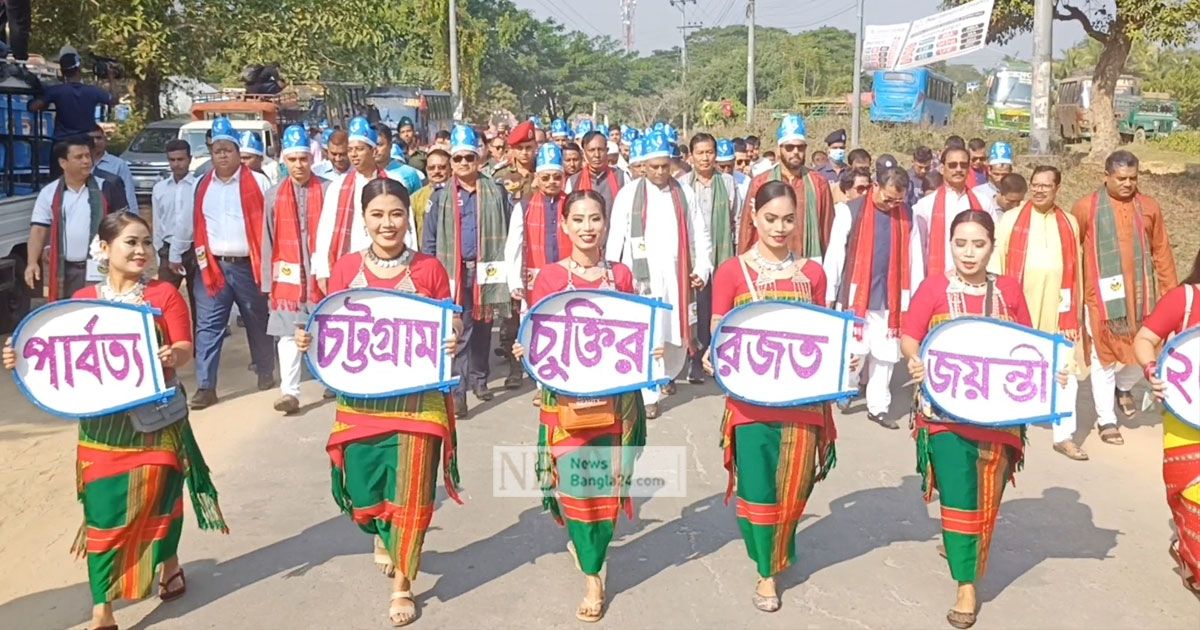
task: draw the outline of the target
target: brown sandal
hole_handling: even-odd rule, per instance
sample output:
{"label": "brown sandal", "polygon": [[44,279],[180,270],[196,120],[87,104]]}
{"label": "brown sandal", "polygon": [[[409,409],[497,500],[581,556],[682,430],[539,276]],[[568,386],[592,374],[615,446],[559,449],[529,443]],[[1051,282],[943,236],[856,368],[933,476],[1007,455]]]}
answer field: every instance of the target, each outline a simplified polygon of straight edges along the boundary
{"label": "brown sandal", "polygon": [[[178,571],[168,578],[159,582],[160,590],[160,600],[167,602],[177,599],[185,594],[187,589],[186,578],[181,566]],[[177,578],[180,582],[180,588],[173,590],[169,590],[169,585],[173,583]]]}
{"label": "brown sandal", "polygon": [[1116,401],[1119,408],[1126,418],[1132,418],[1137,414],[1137,409],[1135,401],[1131,391],[1126,391],[1117,389]]}
{"label": "brown sandal", "polygon": [[1099,436],[1103,442],[1113,445],[1123,445],[1124,441],[1116,424],[1111,426],[1103,427],[1098,427]]}

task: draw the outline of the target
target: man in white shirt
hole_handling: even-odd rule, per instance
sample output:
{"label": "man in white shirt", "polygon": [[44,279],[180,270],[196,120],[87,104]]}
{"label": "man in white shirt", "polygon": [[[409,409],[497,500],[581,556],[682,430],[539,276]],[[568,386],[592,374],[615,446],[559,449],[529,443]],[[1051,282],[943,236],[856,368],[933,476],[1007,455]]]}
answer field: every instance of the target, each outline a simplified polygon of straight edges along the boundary
{"label": "man in white shirt", "polygon": [[274,388],[274,347],[266,332],[269,305],[260,287],[258,264],[261,250],[265,190],[270,187],[266,176],[243,166],[240,160],[238,138],[227,117],[213,120],[211,153],[213,168],[197,182],[192,223],[179,231],[180,242],[193,242],[198,274],[204,287],[196,290],[195,345],[197,389],[190,402],[192,409],[207,408],[217,402],[216,388],[221,351],[232,307],[235,303],[244,322],[253,365],[258,375],[257,385],[260,392]]}
{"label": "man in white shirt", "polygon": [[48,301],[71,298],[74,293],[88,284],[100,281],[100,276],[95,262],[89,258],[89,247],[102,217],[110,212],[123,210],[126,202],[117,189],[106,181],[92,175],[92,140],[86,136],[75,136],[58,141],[53,148],[53,155],[63,175],[42,188],[35,200],[28,243],[29,258],[24,273],[25,283],[34,290],[43,277],[41,265],[44,250],[48,255],[46,280]]}
{"label": "man in white shirt", "polygon": [[[608,257],[626,263],[634,272],[635,287],[639,294],[657,298],[672,305],[674,310],[660,313],[659,337],[654,343],[664,345],[665,374],[673,378],[681,372],[690,353],[695,351],[697,314],[694,293],[708,284],[712,271],[712,244],[703,216],[691,190],[671,177],[670,147],[666,135],[661,132],[653,132],[645,138],[643,155],[645,176],[622,188],[614,201],[606,251]],[[659,416],[660,387],[643,390],[648,419]],[[680,277],[678,264],[684,255],[689,259],[690,277]],[[681,226],[678,216],[685,218]],[[671,391],[670,385],[662,389]],[[676,207],[676,199],[682,207]]]}
{"label": "man in white shirt", "polygon": [[186,140],[176,139],[167,142],[165,149],[171,174],[154,184],[151,196],[154,247],[158,255],[158,279],[172,283],[177,289],[186,277],[190,312],[195,313],[195,286],[197,279],[195,275],[195,260],[191,242],[178,242],[181,226],[192,222],[196,180],[189,172],[191,157],[190,146]]}
{"label": "man in white shirt", "polygon": [[913,229],[920,235],[923,251],[927,253],[926,277],[947,273],[955,267],[949,250],[950,226],[954,218],[962,212],[973,209],[984,211],[984,207],[978,198],[967,186],[968,173],[970,168],[970,153],[964,148],[952,147],[944,150],[941,156],[941,171],[944,183],[937,191],[919,200],[913,209],[914,222]]}
{"label": "man in white shirt", "polygon": [[331,180],[349,171],[351,167],[348,155],[348,133],[344,130],[329,130],[328,139],[324,146],[324,160],[314,164],[313,174],[327,180]]}
{"label": "man in white shirt", "polygon": [[1000,181],[1007,175],[1013,173],[1013,152],[1010,144],[1003,142],[994,142],[991,146],[988,154],[987,181],[972,188],[972,191],[980,201],[986,204],[986,200],[991,199],[998,193]]}
{"label": "man in white shirt", "polygon": [[98,125],[89,133],[93,142],[93,155],[94,169],[103,171],[112,175],[119,179],[123,187],[128,210],[135,214],[139,214],[139,207],[136,197],[135,185],[128,162],[107,152],[107,138],[105,132]]}

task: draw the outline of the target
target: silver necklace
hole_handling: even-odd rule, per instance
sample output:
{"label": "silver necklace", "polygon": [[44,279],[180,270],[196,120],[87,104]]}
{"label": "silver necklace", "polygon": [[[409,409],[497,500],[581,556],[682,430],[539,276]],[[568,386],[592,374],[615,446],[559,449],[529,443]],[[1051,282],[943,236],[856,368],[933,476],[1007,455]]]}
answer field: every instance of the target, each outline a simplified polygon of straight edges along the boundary
{"label": "silver necklace", "polygon": [[106,301],[129,304],[139,305],[144,303],[144,293],[146,286],[146,281],[144,277],[139,279],[132,288],[124,292],[117,292],[112,286],[107,276],[104,281],[98,286],[100,298]]}
{"label": "silver necklace", "polygon": [[372,245],[366,251],[366,258],[376,266],[383,269],[391,269],[406,265],[413,259],[413,251],[407,248],[399,255],[393,258],[385,259],[377,255]]}
{"label": "silver necklace", "polygon": [[778,273],[785,271],[795,263],[795,258],[794,253],[789,252],[787,257],[780,261],[768,261],[762,254],[758,247],[752,248],[752,256],[755,263],[761,271],[767,272]]}

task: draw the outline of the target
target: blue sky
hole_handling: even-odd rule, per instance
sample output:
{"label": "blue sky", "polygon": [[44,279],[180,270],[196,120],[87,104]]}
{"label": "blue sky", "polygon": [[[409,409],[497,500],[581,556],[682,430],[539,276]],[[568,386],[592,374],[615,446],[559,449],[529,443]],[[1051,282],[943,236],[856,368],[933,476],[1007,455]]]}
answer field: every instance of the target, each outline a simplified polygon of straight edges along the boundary
{"label": "blue sky", "polygon": [[[796,32],[830,26],[853,31],[857,25],[855,0],[757,0],[757,24],[764,26],[778,26]],[[620,41],[622,37],[618,0],[514,0],[515,4],[542,18],[551,18],[571,29],[594,35],[608,35]],[[635,46],[641,53],[670,48],[679,43],[680,10],[664,0],[638,0],[635,12]],[[939,0],[866,0],[866,24],[888,24],[907,21],[935,13],[939,10]],[[697,0],[686,5],[689,20],[712,26],[744,24],[745,0]],[[1032,57],[1032,38],[1026,34],[1018,37],[1004,47],[995,46],[960,58],[958,62],[986,66],[995,64],[1007,53],[1026,60]],[[1078,23],[1056,22],[1054,28],[1054,50],[1058,52],[1075,44],[1086,36]]]}

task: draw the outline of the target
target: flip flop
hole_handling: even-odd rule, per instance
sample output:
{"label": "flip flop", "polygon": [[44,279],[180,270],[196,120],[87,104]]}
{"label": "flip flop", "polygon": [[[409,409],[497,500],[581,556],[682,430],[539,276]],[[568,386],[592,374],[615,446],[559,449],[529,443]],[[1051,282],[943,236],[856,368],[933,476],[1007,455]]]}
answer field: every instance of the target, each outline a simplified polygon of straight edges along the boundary
{"label": "flip flop", "polygon": [[581,621],[589,623],[594,623],[599,621],[603,618],[605,601],[602,593],[601,598],[597,599],[586,597],[582,600],[576,612],[576,618]]}
{"label": "flip flop", "polygon": [[[159,582],[160,590],[160,600],[167,602],[177,599],[185,594],[187,589],[186,578],[181,566],[179,570],[168,578]],[[181,584],[180,588],[173,590],[169,590],[169,585],[174,582],[178,578]]]}
{"label": "flip flop", "polygon": [[[416,604],[411,591],[396,591],[391,594],[390,600],[391,602],[388,613],[390,621],[394,627],[400,627],[408,625],[415,621],[417,616]],[[408,612],[406,607],[402,607],[397,604],[398,600],[408,600],[412,605],[412,611]]]}
{"label": "flip flop", "polygon": [[960,630],[965,630],[972,627],[975,623],[977,619],[976,613],[972,612],[963,612],[952,609],[947,612],[947,620],[950,625]]}

